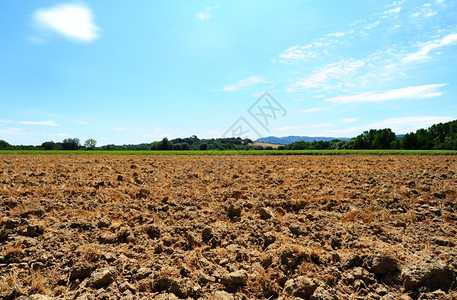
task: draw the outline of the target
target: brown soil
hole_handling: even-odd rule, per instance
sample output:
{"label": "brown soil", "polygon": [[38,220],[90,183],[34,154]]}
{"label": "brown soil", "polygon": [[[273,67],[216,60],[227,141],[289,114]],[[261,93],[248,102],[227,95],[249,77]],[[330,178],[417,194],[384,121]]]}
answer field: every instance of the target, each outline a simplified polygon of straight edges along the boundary
{"label": "brown soil", "polygon": [[250,156],[28,156],[0,155],[0,298],[11,299],[172,299],[180,298],[197,299],[412,299],[452,299],[456,297],[457,253],[456,179],[457,158],[442,156],[292,156],[284,157]]}

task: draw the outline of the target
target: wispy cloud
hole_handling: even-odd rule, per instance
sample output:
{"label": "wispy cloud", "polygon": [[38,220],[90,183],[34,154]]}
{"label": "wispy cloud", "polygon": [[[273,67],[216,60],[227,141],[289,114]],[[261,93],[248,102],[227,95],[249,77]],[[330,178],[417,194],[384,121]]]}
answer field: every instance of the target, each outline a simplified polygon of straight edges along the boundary
{"label": "wispy cloud", "polygon": [[[427,2],[421,5],[416,7],[414,11],[411,15],[412,19],[411,18],[412,23],[418,24],[418,20],[422,17],[426,19],[436,15],[438,14],[438,11],[443,11],[441,10],[446,8],[445,7],[444,1],[436,1],[436,5],[429,2]],[[420,25],[420,20],[419,23]]]}
{"label": "wispy cloud", "polygon": [[24,131],[22,129],[18,128],[8,128],[6,129],[0,129],[0,134],[5,135],[11,135],[15,136],[20,135],[25,135]]}
{"label": "wispy cloud", "polygon": [[196,17],[200,20],[207,20],[211,18],[212,16],[211,11],[219,7],[215,6],[212,6],[210,7],[204,7],[206,8],[202,11],[195,14],[195,18]]}
{"label": "wispy cloud", "polygon": [[47,120],[49,121],[22,121],[16,122],[19,124],[26,125],[43,126],[60,126],[55,121],[51,121]]}
{"label": "wispy cloud", "polygon": [[206,12],[200,12],[195,15],[198,19],[202,20],[206,20],[211,18],[211,14],[209,12],[205,11]]}
{"label": "wispy cloud", "polygon": [[5,119],[0,119],[0,124],[6,124],[13,123],[13,121]]}
{"label": "wispy cloud", "polygon": [[258,76],[252,76],[238,81],[237,83],[224,86],[222,89],[223,92],[234,92],[239,90],[240,89],[254,85],[262,83],[265,83],[265,81],[262,77]]}
{"label": "wispy cloud", "polygon": [[342,38],[354,32],[353,29],[345,32],[336,32],[330,33],[319,38],[306,45],[295,45],[286,49],[275,58],[271,59],[272,62],[278,62],[286,64],[296,64],[305,61],[309,61],[310,59],[314,59],[323,54],[327,55],[330,48],[335,45],[341,43]]}
{"label": "wispy cloud", "polygon": [[91,42],[99,37],[99,29],[94,22],[94,16],[91,10],[86,5],[80,4],[67,4],[63,3],[49,8],[40,9],[34,12],[33,19],[38,28],[51,31],[77,42]]}
{"label": "wispy cloud", "polygon": [[329,37],[340,37],[345,36],[346,33],[344,32],[336,32],[328,34]]}
{"label": "wispy cloud", "polygon": [[428,42],[424,44],[420,45],[419,50],[415,52],[409,54],[405,57],[403,59],[404,62],[410,62],[419,60],[428,59],[429,58],[428,54],[433,50],[441,47],[453,44],[457,42],[457,33],[451,33],[440,39]]}
{"label": "wispy cloud", "polygon": [[125,131],[128,129],[121,127],[113,127],[112,130],[117,131]]}
{"label": "wispy cloud", "polygon": [[333,103],[372,102],[378,102],[394,100],[411,99],[421,99],[426,98],[437,97],[442,95],[442,91],[437,91],[437,89],[446,85],[447,84],[431,84],[427,85],[423,85],[390,90],[384,92],[378,93],[374,92],[370,92],[349,96],[342,96],[330,98],[325,101],[328,102]]}
{"label": "wispy cloud", "polygon": [[400,12],[402,8],[399,6],[398,5],[397,7],[387,10],[383,12],[381,18],[387,18],[393,15],[400,13]]}
{"label": "wispy cloud", "polygon": [[299,110],[299,112],[308,113],[317,112],[322,111],[329,110],[329,108],[319,107],[314,107],[316,108],[304,109]]}
{"label": "wispy cloud", "polygon": [[297,63],[304,60],[317,57],[317,53],[315,51],[311,51],[312,45],[300,46],[296,45],[291,47],[287,49],[282,53],[278,55],[278,61],[282,63],[291,64]]}
{"label": "wispy cloud", "polygon": [[380,24],[380,21],[378,20],[376,21],[375,21],[366,25],[365,25],[364,29],[366,30],[370,30],[376,27]]}
{"label": "wispy cloud", "polygon": [[[293,92],[298,89],[303,89],[322,88],[326,89],[340,87],[342,83],[342,80],[347,78],[354,74],[356,70],[364,66],[365,62],[362,60],[353,61],[355,60],[347,60],[337,63],[328,64],[322,68],[316,70],[310,77],[302,78],[293,83],[286,88],[286,92]],[[331,80],[338,80],[338,83],[335,85],[329,85],[327,82]]]}

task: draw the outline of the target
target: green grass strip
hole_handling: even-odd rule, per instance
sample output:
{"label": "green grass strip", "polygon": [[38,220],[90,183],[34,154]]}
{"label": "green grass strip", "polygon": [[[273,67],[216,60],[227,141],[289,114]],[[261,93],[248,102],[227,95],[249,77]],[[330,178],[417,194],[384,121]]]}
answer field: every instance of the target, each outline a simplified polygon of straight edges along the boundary
{"label": "green grass strip", "polygon": [[124,150],[115,150],[111,151],[101,150],[78,150],[74,151],[54,150],[50,151],[40,150],[0,150],[0,155],[20,155],[24,154],[41,155],[457,155],[457,150],[208,150],[204,151],[200,150],[176,151],[146,151],[138,150],[134,151]]}

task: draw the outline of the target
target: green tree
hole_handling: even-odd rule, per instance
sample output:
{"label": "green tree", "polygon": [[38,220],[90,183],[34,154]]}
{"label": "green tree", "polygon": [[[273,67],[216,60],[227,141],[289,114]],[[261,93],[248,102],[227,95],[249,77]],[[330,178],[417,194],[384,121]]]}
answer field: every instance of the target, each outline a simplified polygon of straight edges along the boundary
{"label": "green tree", "polygon": [[5,150],[11,148],[11,145],[7,142],[3,140],[0,140],[0,149],[4,149]]}
{"label": "green tree", "polygon": [[395,139],[395,140],[390,143],[390,149],[402,149],[403,147],[402,139],[398,138]]}
{"label": "green tree", "polygon": [[159,150],[159,142],[155,141],[156,142],[151,143],[150,148],[152,150]]}
{"label": "green tree", "polygon": [[174,144],[173,142],[172,146],[172,150],[178,150],[178,151],[182,150],[182,144],[180,143]]}
{"label": "green tree", "polygon": [[67,138],[69,139],[64,139],[62,143],[62,150],[78,150],[80,147],[80,142],[78,138]]}
{"label": "green tree", "polygon": [[201,143],[199,147],[199,150],[207,150],[208,148],[208,144],[206,143]]}
{"label": "green tree", "polygon": [[89,150],[91,150],[95,149],[97,141],[93,139],[89,139],[85,141],[84,146],[86,148]]}
{"label": "green tree", "polygon": [[415,133],[408,133],[407,135],[406,133],[402,139],[403,148],[407,150],[414,149],[418,149],[417,141],[417,137]]}
{"label": "green tree", "polygon": [[390,128],[385,128],[387,129],[375,130],[372,142],[370,143],[372,144],[371,148],[374,149],[390,149],[390,146],[392,142],[396,139],[396,135],[395,134]]}
{"label": "green tree", "polygon": [[45,150],[54,150],[56,147],[56,143],[52,141],[50,141],[42,143],[41,147]]}
{"label": "green tree", "polygon": [[190,145],[186,142],[182,143],[181,146],[182,150],[190,150]]}
{"label": "green tree", "polygon": [[158,150],[172,150],[173,148],[173,143],[168,140],[168,138],[164,137],[161,142],[160,142],[158,146]]}

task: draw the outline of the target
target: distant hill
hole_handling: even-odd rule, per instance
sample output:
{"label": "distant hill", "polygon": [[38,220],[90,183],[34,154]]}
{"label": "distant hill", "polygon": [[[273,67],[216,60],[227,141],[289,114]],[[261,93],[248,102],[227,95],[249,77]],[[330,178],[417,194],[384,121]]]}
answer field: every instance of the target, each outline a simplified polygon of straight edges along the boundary
{"label": "distant hill", "polygon": [[277,144],[281,144],[285,145],[300,141],[310,142],[317,141],[331,141],[336,139],[343,140],[350,140],[350,138],[344,138],[324,137],[320,137],[298,136],[290,136],[282,137],[268,136],[270,137],[265,137],[257,139],[256,142],[267,143]]}

